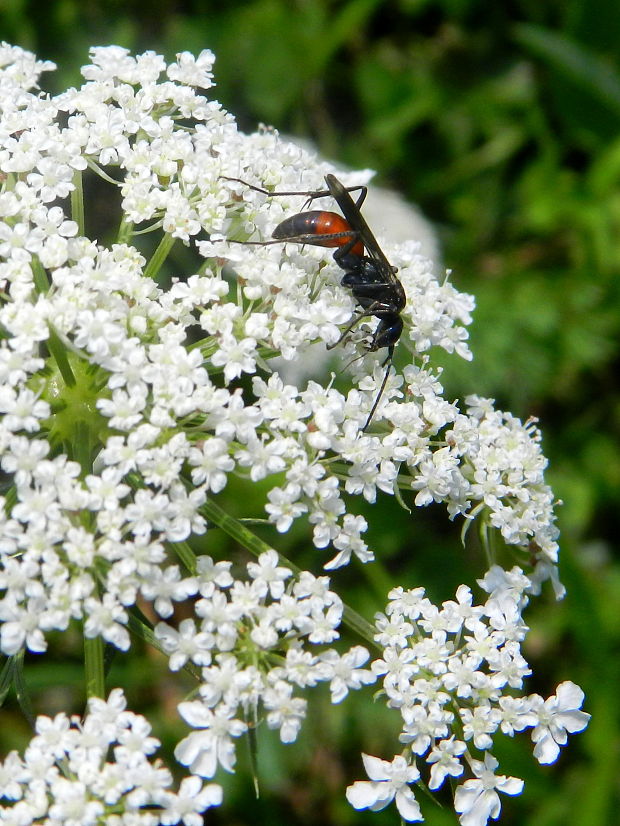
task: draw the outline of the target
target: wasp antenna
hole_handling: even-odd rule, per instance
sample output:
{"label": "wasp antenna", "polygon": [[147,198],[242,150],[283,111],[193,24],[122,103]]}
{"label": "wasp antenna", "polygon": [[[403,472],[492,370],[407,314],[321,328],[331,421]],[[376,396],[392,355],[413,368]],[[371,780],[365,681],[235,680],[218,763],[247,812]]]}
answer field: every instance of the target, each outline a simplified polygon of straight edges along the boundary
{"label": "wasp antenna", "polygon": [[226,239],[227,243],[234,244],[245,245],[266,246],[281,243],[281,241],[277,240],[255,241],[245,241],[234,239]]}
{"label": "wasp antenna", "polygon": [[263,194],[268,195],[272,194],[268,190],[250,183],[240,178],[222,175],[220,175],[218,179],[242,184],[248,188]]}

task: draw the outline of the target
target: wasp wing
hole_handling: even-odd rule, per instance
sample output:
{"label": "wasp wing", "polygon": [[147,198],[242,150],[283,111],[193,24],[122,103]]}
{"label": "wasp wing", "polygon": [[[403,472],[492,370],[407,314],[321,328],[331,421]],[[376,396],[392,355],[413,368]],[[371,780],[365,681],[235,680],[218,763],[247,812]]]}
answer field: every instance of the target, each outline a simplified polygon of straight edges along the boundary
{"label": "wasp wing", "polygon": [[386,257],[356,204],[343,184],[333,174],[326,174],[325,179],[330,193],[336,201],[349,225],[358,235],[365,248],[369,258],[374,262],[381,276],[385,278],[386,283],[401,285],[395,274],[395,270],[389,262]]}

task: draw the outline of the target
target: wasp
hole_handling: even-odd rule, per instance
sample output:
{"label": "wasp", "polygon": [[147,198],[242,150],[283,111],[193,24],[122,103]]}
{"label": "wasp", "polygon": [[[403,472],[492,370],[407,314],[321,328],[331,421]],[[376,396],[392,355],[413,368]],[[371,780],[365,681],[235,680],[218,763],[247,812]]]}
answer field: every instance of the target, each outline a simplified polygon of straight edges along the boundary
{"label": "wasp", "polygon": [[[402,312],[406,305],[405,291],[397,275],[397,268],[390,264],[361,213],[361,207],[367,195],[367,186],[346,187],[332,173],[325,176],[327,189],[309,192],[270,192],[235,178],[225,178],[239,182],[267,195],[306,195],[310,204],[315,199],[332,196],[343,214],[322,210],[303,211],[283,220],[272,233],[273,241],[257,242],[262,244],[288,242],[336,248],[332,257],[344,272],[340,284],[349,289],[361,309],[336,343],[342,342],[358,322],[365,317],[377,317],[379,322],[367,346],[367,351],[373,352],[386,347],[388,352],[383,365],[386,369],[382,383],[362,431],[366,430],[373,418],[385,388],[393,358],[394,350],[403,330]],[[352,199],[350,192],[359,191],[357,200]]]}

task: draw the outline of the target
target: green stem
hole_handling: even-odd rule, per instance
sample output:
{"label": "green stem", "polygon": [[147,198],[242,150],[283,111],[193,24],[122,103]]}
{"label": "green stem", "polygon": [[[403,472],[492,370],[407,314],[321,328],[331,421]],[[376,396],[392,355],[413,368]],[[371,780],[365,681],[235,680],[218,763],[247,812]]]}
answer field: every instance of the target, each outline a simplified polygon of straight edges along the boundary
{"label": "green stem", "polygon": [[88,160],[88,167],[94,171],[97,175],[107,182],[120,189],[122,181],[117,180],[106,173],[97,163],[92,160]]}
{"label": "green stem", "polygon": [[178,543],[170,543],[170,546],[174,551],[184,566],[191,575],[195,575],[197,571],[196,560],[196,556],[187,542],[180,542]]}
{"label": "green stem", "polygon": [[373,625],[369,622],[357,612],[349,606],[343,603],[343,624],[350,630],[361,637],[371,647],[380,652],[383,650],[376,642],[374,638],[376,631]]}
{"label": "green stem", "polygon": [[[273,549],[237,520],[230,516],[209,498],[202,509],[203,512],[209,521],[217,525],[240,544],[257,557],[261,554]],[[354,610],[345,604],[343,611],[343,624],[355,633],[362,637],[372,647],[379,648],[374,641],[375,628],[370,623]],[[297,575],[301,574],[301,569],[281,554],[277,554],[281,561]]]}
{"label": "green stem", "polygon": [[33,728],[35,724],[35,716],[29,692],[26,685],[24,677],[24,648],[18,654],[11,658],[12,662],[12,669],[11,669],[13,685],[17,701],[25,717]]}
{"label": "green stem", "polygon": [[133,234],[134,223],[126,218],[125,214],[123,214],[119,228],[117,239],[118,244],[128,244]]}
{"label": "green stem", "polygon": [[50,334],[47,341],[47,347],[50,353],[56,362],[58,368],[67,387],[73,387],[76,383],[76,379],[67,356],[67,349],[51,325],[50,326]]}
{"label": "green stem", "polygon": [[155,279],[162,265],[176,241],[172,235],[165,233],[153,255],[147,265],[144,271],[145,277]]}
{"label": "green stem", "polygon": [[105,697],[104,655],[104,646],[103,639],[99,636],[92,638],[84,638],[84,656],[85,668],[86,690],[87,698],[96,697]]}
{"label": "green stem", "polygon": [[[209,521],[215,524],[223,530],[256,557],[265,552],[273,549],[240,522],[229,515],[218,505],[211,499],[207,499],[207,502],[202,506],[201,510]],[[296,573],[300,573],[300,569],[288,560],[279,555],[282,560]]]}
{"label": "green stem", "polygon": [[256,799],[260,799],[260,789],[258,773],[258,744],[256,731],[257,727],[256,719],[253,724],[249,725],[247,732],[247,738],[249,759],[255,794]]}
{"label": "green stem", "polygon": [[83,236],[85,233],[85,221],[82,172],[76,171],[73,177],[74,188],[71,193],[71,209],[72,219],[78,224],[78,236]]}
{"label": "green stem", "polygon": [[93,435],[87,423],[83,421],[78,421],[75,426],[72,438],[72,457],[81,466],[84,476],[92,471],[92,457]]}
{"label": "green stem", "polygon": [[484,551],[488,567],[490,568],[495,562],[494,533],[490,530],[490,526],[485,518],[480,518],[478,524],[479,540]]}
{"label": "green stem", "polygon": [[34,278],[34,282],[37,290],[40,294],[46,294],[48,291],[50,286],[46,270],[42,265],[39,259],[35,256],[32,257],[32,269]]}
{"label": "green stem", "polygon": [[[166,657],[170,656],[168,655],[146,620],[138,609],[134,607],[128,618],[128,627],[132,634],[154,648]],[[183,669],[197,681],[201,683],[201,669],[190,662],[186,662]]]}

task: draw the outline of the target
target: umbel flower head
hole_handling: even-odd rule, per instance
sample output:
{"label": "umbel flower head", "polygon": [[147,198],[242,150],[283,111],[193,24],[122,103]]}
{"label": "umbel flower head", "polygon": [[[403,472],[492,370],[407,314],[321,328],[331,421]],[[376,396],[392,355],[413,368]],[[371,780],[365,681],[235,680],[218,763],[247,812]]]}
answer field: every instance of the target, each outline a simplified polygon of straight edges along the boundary
{"label": "umbel flower head", "polygon": [[[195,730],[177,745],[176,758],[193,771],[185,792],[216,804],[197,779],[234,766],[234,742],[260,714],[285,743],[297,738],[306,702],[292,693],[328,680],[333,703],[383,674],[388,705],[402,707],[406,754],[391,763],[368,757],[372,783],[352,793],[352,804],[379,808],[395,799],[403,817],[417,816],[418,806],[408,786],[420,776],[410,757],[428,751],[432,789],[463,771],[464,742],[485,751],[498,727],[535,726],[536,757],[554,760],[567,732],[584,726],[577,688],[569,684],[554,698],[497,716],[502,685],[517,686],[527,670],[518,653],[521,611],[547,578],[562,593],[557,577],[557,535],[538,429],[494,408],[492,401],[471,395],[463,408],[445,398],[432,357],[437,348],[468,360],[467,331],[474,300],[438,278],[415,242],[383,247],[407,295],[398,355],[367,433],[363,429],[385,376],[382,353],[367,352],[377,318],[361,316],[332,358],[344,360],[338,376],[325,380],[326,345],[335,345],[356,316],[356,303],[328,249],[290,243],[259,245],[285,217],[302,210],[308,193],[323,189],[331,167],[267,129],[246,136],[211,95],[213,53],[180,54],[171,64],[151,51],[135,57],[120,47],[92,48],[82,85],[50,98],[38,89],[39,76],[55,67],[19,48],[0,45],[0,412],[0,651],[19,662],[24,651],[45,652],[48,633],[81,623],[85,637],[127,651],[138,600],[163,620],[149,639],[168,655],[172,671],[191,666],[201,682],[197,697],[180,705],[180,715]],[[357,645],[344,654],[332,648],[344,608],[326,578],[291,570],[213,501],[232,476],[265,489],[264,513],[280,533],[302,518],[311,526],[314,547],[329,552],[328,569],[374,558],[364,539],[367,523],[354,509],[357,495],[373,503],[379,491],[423,505],[440,502],[467,527],[476,519],[513,549],[527,570],[487,573],[484,589],[504,597],[468,615],[468,597],[453,611],[424,606],[421,641],[410,624],[411,594],[404,598],[403,616],[376,621],[381,658],[366,671],[367,650]],[[207,520],[222,526],[261,558],[235,580],[226,561],[194,555],[194,540],[207,530]],[[444,696],[472,699],[459,720],[462,737],[449,738]],[[197,822],[198,814],[178,799],[164,822]],[[481,807],[472,791],[459,797],[460,811],[496,811],[495,797]],[[117,230],[113,239],[103,227],[92,238],[89,206]],[[193,603],[195,615],[175,625],[174,603]],[[473,637],[461,651],[449,636],[460,631],[456,616]],[[467,752],[465,757],[477,778],[492,769]],[[346,187],[365,184],[369,174],[338,174]],[[296,367],[310,361],[316,373],[308,380],[295,379]],[[100,816],[100,806],[84,806],[81,823]],[[486,700],[494,707],[486,718],[480,709]]]}
{"label": "umbel flower head", "polygon": [[[455,598],[435,607],[420,588],[407,591],[400,587],[391,590],[385,614],[377,614],[375,640],[383,649],[382,657],[373,661],[370,669],[383,679],[383,693],[387,706],[397,711],[403,719],[399,740],[406,748],[390,762],[366,755],[362,756],[369,781],[357,781],[347,788],[347,799],[356,808],[382,809],[394,799],[402,820],[415,821],[424,819],[409,785],[421,779],[420,765],[425,769],[425,781],[432,792],[440,788],[448,778],[466,778],[455,790],[454,806],[462,826],[485,826],[489,818],[498,819],[502,807],[498,792],[512,795],[521,793],[524,783],[518,778],[494,775],[499,763],[491,752],[500,734],[512,736],[517,732],[532,729],[533,754],[541,764],[555,761],[569,734],[586,728],[590,716],[581,710],[585,694],[569,680],[558,685],[557,694],[545,700],[537,694],[526,696],[518,694],[531,671],[520,646],[528,631],[522,617],[527,579],[517,570],[508,573],[494,567],[479,585],[489,594],[485,604],[475,606],[470,589],[460,585]],[[467,779],[466,768],[474,775]]]}
{"label": "umbel flower head", "polygon": [[201,812],[222,802],[222,788],[215,783],[204,784],[200,777],[193,775],[183,778],[177,793],[170,790],[173,780],[170,771],[151,757],[161,744],[151,733],[151,726],[144,717],[127,710],[125,697],[120,689],[114,689],[106,701],[92,697],[83,720],[60,713],[53,718],[39,716],[35,724],[35,733],[23,759],[13,750],[0,765],[0,796],[14,803],[9,807],[0,807],[0,824],[58,823],[67,826],[93,826],[100,823],[152,826],[171,824],[201,826],[204,822]]}
{"label": "umbel flower head", "polygon": [[[225,239],[263,238],[290,210],[299,210],[304,197],[270,197],[226,178],[239,177],[268,188],[306,191],[321,188],[326,166],[271,132],[243,135],[220,105],[204,96],[211,86],[213,54],[181,55],[170,65],[153,52],[134,57],[119,47],[93,48],[83,87],[49,98],[32,89],[40,72],[52,66],[6,44],[2,49],[0,241],[0,329],[0,443],[2,469],[13,484],[2,513],[2,651],[44,650],[44,632],[85,618],[88,634],[127,648],[126,609],[141,593],[168,601],[188,596],[176,568],[163,568],[166,542],[178,542],[205,531],[204,502],[225,487],[229,473],[273,480],[264,508],[280,532],[301,516],[312,524],[314,545],[335,550],[330,567],[346,564],[353,553],[365,562],[373,557],[364,541],[365,519],[348,512],[347,493],[374,501],[378,490],[393,494],[400,473],[420,505],[445,501],[451,516],[480,514],[516,547],[536,548],[535,584],[554,573],[557,549],[551,493],[544,483],[538,432],[473,397],[465,413],[443,398],[441,384],[425,360],[435,346],[469,357],[465,339],[472,299],[433,277],[431,264],[410,243],[388,251],[407,294],[403,345],[415,362],[390,378],[371,433],[360,432],[384,374],[375,353],[356,363],[355,387],[346,394],[312,380],[300,389],[268,369],[267,358],[275,353],[288,362],[300,360],[313,342],[335,343],[355,307],[328,250],[294,245],[244,246]],[[107,246],[85,236],[82,192],[84,179],[97,175],[118,205],[119,237]],[[160,286],[156,280],[175,241],[197,252],[195,273],[179,272],[170,264],[171,286]],[[148,259],[131,241],[147,229],[161,240]],[[364,353],[357,341],[348,350]]]}

